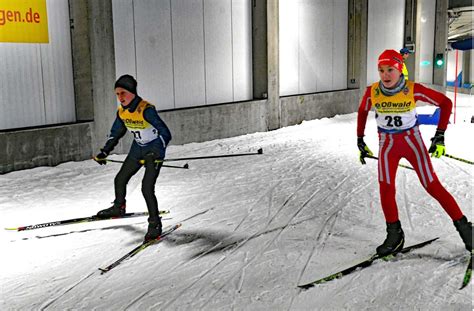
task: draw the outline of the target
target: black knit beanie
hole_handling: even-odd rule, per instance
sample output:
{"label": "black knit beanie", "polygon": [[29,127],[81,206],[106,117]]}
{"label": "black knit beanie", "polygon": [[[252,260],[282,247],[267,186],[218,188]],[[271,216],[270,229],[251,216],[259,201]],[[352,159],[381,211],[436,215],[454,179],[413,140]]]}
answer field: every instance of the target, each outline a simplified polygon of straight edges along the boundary
{"label": "black knit beanie", "polygon": [[134,94],[137,94],[137,82],[132,75],[122,75],[115,83],[114,89],[115,88],[120,87]]}

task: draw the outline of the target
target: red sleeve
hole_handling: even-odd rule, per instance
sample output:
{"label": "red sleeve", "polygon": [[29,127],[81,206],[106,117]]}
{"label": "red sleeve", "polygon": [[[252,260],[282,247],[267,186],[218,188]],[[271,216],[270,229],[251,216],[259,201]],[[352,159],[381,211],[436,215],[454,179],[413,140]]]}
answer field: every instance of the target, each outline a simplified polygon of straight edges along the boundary
{"label": "red sleeve", "polygon": [[366,91],[362,99],[358,110],[357,121],[357,136],[359,137],[363,137],[364,135],[365,127],[368,115],[369,112],[372,106],[371,97],[371,86],[367,87]]}
{"label": "red sleeve", "polygon": [[452,109],[452,102],[448,97],[441,93],[417,83],[414,83],[414,93],[415,101],[424,101],[439,107],[440,109],[440,119],[438,125],[438,129],[445,130],[447,128]]}

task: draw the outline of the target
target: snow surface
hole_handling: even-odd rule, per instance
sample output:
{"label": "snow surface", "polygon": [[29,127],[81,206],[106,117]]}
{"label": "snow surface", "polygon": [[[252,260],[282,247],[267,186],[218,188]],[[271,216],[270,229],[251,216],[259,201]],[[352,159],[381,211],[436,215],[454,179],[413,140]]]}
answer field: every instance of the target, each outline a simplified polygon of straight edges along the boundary
{"label": "snow surface", "polygon": [[[385,238],[385,225],[379,202],[376,161],[371,160],[364,166],[359,163],[355,134],[356,113],[305,122],[299,125],[264,133],[258,133],[231,138],[169,147],[167,158],[248,152],[263,148],[264,155],[208,160],[188,161],[190,170],[163,169],[156,187],[160,208],[172,211],[164,221],[165,227],[180,222],[184,225],[162,243],[145,250],[103,276],[97,269],[111,263],[141,242],[146,230],[146,217],[63,226],[20,232],[1,230],[0,235],[0,310],[275,310],[472,310],[472,285],[458,291],[467,262],[466,252],[452,222],[435,200],[424,191],[414,172],[400,167],[397,178],[397,199],[408,245],[439,236],[439,240],[428,246],[397,258],[392,262],[378,262],[366,269],[305,291],[296,286],[330,274],[369,256]],[[102,167],[89,160],[26,170],[0,175],[0,226],[11,227],[91,215],[108,206],[113,199],[113,179],[120,166],[112,163]],[[472,219],[473,195],[473,167],[448,158],[433,159],[433,164],[441,181],[454,196],[468,218]],[[473,161],[474,124],[469,123],[474,111],[472,97],[460,94],[458,98],[457,123],[450,125],[446,134],[447,153]],[[147,211],[140,189],[142,171],[129,182],[127,212]],[[374,153],[378,147],[375,123],[371,112],[367,126],[366,141]],[[424,125],[420,128],[427,144],[436,127]],[[113,159],[123,159],[126,155],[115,155]]]}

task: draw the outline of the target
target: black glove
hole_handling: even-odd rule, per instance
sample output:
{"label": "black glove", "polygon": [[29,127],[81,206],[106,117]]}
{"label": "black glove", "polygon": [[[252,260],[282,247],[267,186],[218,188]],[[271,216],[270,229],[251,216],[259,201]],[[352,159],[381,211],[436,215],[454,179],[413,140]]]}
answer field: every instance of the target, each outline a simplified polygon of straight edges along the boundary
{"label": "black glove", "polygon": [[429,149],[429,153],[431,153],[433,157],[439,158],[445,154],[445,150],[444,137],[445,130],[443,130],[437,129],[435,134],[431,139],[431,145]]}
{"label": "black glove", "polygon": [[357,141],[357,145],[359,149],[360,153],[359,161],[360,159],[360,161],[363,165],[366,164],[365,160],[364,158],[368,156],[373,156],[373,154],[364,141],[363,137],[358,137]]}
{"label": "black glove", "polygon": [[94,157],[94,159],[97,163],[101,165],[105,165],[107,163],[106,159],[108,155],[108,154],[102,151]]}

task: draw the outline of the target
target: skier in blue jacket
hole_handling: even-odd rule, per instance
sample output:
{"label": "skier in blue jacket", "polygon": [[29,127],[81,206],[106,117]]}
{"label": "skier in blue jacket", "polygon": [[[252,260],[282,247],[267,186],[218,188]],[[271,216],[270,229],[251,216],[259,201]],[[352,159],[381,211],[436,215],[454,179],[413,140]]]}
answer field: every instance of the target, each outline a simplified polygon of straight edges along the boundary
{"label": "skier in blue jacket", "polygon": [[136,174],[143,165],[139,162],[144,159],[145,172],[142,182],[142,192],[146,202],[149,214],[148,223],[148,230],[145,236],[145,241],[158,238],[162,232],[162,224],[159,215],[158,205],[154,190],[156,182],[163,162],[155,162],[165,158],[166,147],[171,139],[171,134],[167,126],[159,116],[154,106],[141,98],[137,93],[137,82],[131,75],[123,75],[115,82],[115,93],[120,104],[117,110],[117,115],[110,132],[109,138],[99,154],[93,159],[102,165],[107,163],[106,158],[111,152],[128,130],[133,134],[134,140],[126,158],[114,180],[115,192],[115,199],[111,207],[98,212],[98,217],[105,218],[121,216],[125,214],[126,206],[126,186],[132,176]]}

